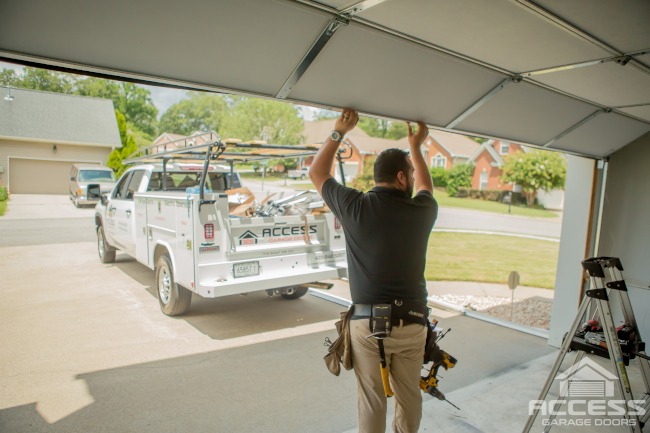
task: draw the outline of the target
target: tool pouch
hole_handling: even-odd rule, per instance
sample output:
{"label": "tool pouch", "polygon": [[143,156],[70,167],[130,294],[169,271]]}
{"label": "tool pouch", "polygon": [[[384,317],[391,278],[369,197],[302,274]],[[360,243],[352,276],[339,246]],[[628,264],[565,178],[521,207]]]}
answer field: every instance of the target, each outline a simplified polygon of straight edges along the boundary
{"label": "tool pouch", "polygon": [[341,313],[341,319],[335,323],[338,335],[338,338],[331,344],[327,338],[325,345],[329,346],[328,351],[324,358],[326,366],[330,372],[336,376],[340,374],[340,364],[347,370],[352,370],[352,364],[351,342],[350,331],[350,318],[353,311],[351,307],[350,309]]}
{"label": "tool pouch", "polygon": [[437,322],[433,323],[427,321],[427,334],[425,346],[424,357],[423,364],[427,364],[430,362],[438,363],[442,361],[442,355],[440,349],[436,343],[437,339],[437,333],[435,329]]}
{"label": "tool pouch", "polygon": [[372,334],[377,334],[377,337],[381,338],[380,334],[384,334],[384,338],[391,334],[390,333],[392,327],[391,304],[373,304],[372,309],[372,315],[370,321],[370,330]]}

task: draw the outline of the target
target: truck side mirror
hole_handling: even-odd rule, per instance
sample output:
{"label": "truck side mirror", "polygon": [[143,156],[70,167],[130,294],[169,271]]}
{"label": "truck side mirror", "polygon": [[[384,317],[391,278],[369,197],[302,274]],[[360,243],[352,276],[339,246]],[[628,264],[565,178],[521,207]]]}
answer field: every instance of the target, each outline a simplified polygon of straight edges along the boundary
{"label": "truck side mirror", "polygon": [[71,176],[70,179],[71,181],[75,181],[76,180],[75,176]]}

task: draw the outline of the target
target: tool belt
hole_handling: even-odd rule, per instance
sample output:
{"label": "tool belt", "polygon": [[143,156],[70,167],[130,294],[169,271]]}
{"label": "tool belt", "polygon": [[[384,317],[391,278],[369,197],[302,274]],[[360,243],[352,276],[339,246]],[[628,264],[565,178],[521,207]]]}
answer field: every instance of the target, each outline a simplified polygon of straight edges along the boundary
{"label": "tool belt", "polygon": [[[429,309],[426,305],[398,300],[396,300],[389,304],[353,304],[351,320],[370,319],[372,331],[373,317],[378,316],[373,314],[373,307],[382,306],[387,306],[389,311],[388,318],[390,325],[399,326],[401,320],[406,324],[416,324],[427,325]],[[377,310],[384,312],[380,315],[385,316],[387,308]]]}

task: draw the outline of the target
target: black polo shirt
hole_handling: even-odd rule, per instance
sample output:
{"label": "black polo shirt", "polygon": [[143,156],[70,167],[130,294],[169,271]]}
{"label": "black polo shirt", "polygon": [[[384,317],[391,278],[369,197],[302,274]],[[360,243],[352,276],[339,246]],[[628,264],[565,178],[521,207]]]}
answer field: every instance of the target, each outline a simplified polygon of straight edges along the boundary
{"label": "black polo shirt", "polygon": [[334,214],[341,221],[346,239],[349,281],[353,303],[369,304],[390,302],[397,299],[426,304],[427,293],[424,275],[428,239],[437,217],[438,205],[431,193],[427,191],[421,191],[412,198],[402,191],[394,188],[376,187],[367,193],[340,185],[335,179],[330,178],[323,184],[322,193],[323,198]]}

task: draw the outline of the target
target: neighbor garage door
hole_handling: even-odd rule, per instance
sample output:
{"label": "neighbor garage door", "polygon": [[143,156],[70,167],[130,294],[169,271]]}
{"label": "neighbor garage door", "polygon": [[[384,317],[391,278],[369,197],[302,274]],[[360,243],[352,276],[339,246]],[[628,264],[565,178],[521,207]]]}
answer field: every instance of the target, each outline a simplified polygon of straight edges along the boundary
{"label": "neighbor garage door", "polygon": [[67,194],[70,172],[73,162],[21,159],[11,158],[9,162],[9,187],[12,194]]}

